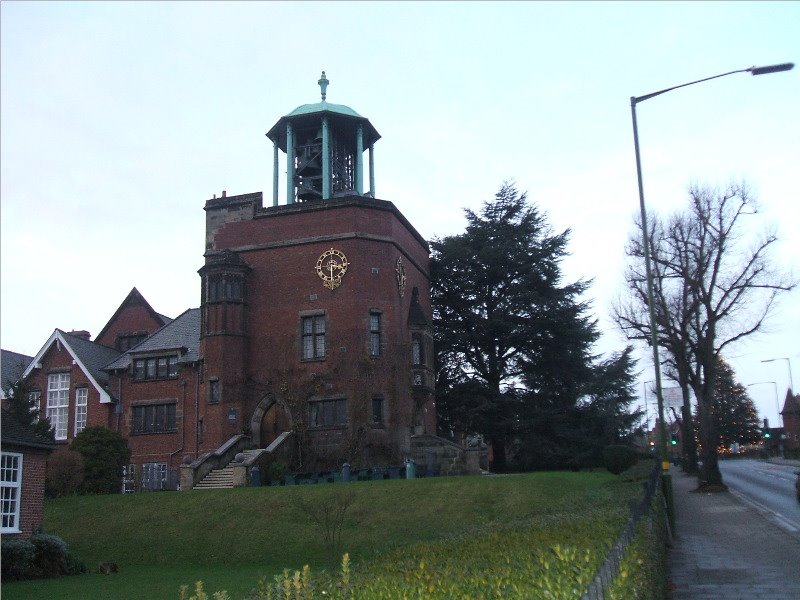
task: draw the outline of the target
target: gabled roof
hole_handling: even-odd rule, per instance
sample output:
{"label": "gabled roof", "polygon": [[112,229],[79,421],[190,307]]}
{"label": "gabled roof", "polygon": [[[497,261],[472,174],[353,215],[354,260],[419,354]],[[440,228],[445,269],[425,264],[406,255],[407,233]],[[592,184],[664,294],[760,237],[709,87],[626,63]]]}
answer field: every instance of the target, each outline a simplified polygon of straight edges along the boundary
{"label": "gabled roof", "polygon": [[199,361],[200,331],[200,308],[187,310],[171,322],[160,329],[134,348],[104,366],[104,370],[110,371],[129,368],[132,358],[138,355],[180,350],[179,363],[189,363]]}
{"label": "gabled roof", "polygon": [[157,323],[163,326],[171,322],[170,318],[160,314],[155,311],[137,289],[135,286],[129,293],[95,339],[101,339],[108,329],[115,321],[124,308],[135,306],[143,306]]}
{"label": "gabled roof", "polygon": [[3,409],[1,417],[0,436],[3,446],[13,446],[28,447],[44,449],[54,449],[56,445],[53,441],[38,434],[29,427],[22,424],[15,420],[9,411]]}
{"label": "gabled roof", "polygon": [[8,397],[10,387],[20,379],[26,369],[33,359],[33,357],[6,350],[0,350],[0,398],[4,398]]}
{"label": "gabled roof", "polygon": [[800,395],[794,395],[790,388],[787,392],[785,400],[783,409],[780,414],[791,414],[800,413]]}
{"label": "gabled roof", "polygon": [[27,377],[35,367],[39,364],[46,353],[55,342],[62,345],[85,374],[100,395],[100,403],[110,403],[114,401],[105,387],[108,382],[108,374],[102,370],[103,366],[120,355],[118,351],[56,329],[25,370],[22,377]]}

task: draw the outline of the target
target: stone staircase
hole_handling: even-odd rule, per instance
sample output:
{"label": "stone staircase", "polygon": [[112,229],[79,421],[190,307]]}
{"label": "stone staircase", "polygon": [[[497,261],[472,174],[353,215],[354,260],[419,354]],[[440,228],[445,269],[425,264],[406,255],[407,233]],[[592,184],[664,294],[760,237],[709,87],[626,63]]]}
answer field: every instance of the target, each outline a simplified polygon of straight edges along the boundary
{"label": "stone staircase", "polygon": [[[431,435],[422,434],[411,437],[411,455],[417,464],[426,466],[426,474],[446,476],[451,476],[480,473],[478,449],[474,450],[464,447],[449,440]],[[486,453],[485,447],[481,452]]]}
{"label": "stone staircase", "polygon": [[[210,471],[202,480],[195,485],[193,489],[199,490],[202,489],[232,489],[234,486],[234,470],[233,465],[238,463],[234,460],[226,466],[222,468]],[[245,460],[261,451],[258,449],[244,451]]]}

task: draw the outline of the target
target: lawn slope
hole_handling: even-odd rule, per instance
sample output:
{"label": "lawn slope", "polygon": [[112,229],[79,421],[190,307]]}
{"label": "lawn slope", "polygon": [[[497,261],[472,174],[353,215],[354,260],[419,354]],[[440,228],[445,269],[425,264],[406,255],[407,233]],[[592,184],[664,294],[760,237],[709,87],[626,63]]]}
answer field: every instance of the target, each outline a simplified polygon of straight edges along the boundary
{"label": "lawn slope", "polygon": [[[113,560],[121,566],[115,584],[109,584],[98,575],[68,578],[59,582],[29,582],[4,586],[4,598],[73,597],[175,598],[177,587],[198,577],[206,580],[208,590],[226,588],[239,598],[255,585],[254,573],[273,574],[285,567],[298,568],[307,563],[317,570],[325,567],[325,547],[319,534],[299,504],[335,504],[338,495],[352,490],[354,500],[343,530],[343,543],[358,569],[359,562],[376,564],[407,547],[425,548],[429,544],[439,547],[452,539],[472,539],[495,531],[512,530],[519,524],[541,523],[548,544],[557,540],[564,523],[602,521],[600,543],[609,545],[628,517],[627,499],[638,495],[640,484],[625,482],[607,473],[571,473],[555,472],[497,476],[399,480],[304,486],[277,487],[66,498],[45,503],[45,531],[61,536],[92,570],[100,561]],[[93,595],[79,589],[81,579],[96,585],[116,585],[117,596]],[[143,582],[156,577],[162,585],[139,596]]]}

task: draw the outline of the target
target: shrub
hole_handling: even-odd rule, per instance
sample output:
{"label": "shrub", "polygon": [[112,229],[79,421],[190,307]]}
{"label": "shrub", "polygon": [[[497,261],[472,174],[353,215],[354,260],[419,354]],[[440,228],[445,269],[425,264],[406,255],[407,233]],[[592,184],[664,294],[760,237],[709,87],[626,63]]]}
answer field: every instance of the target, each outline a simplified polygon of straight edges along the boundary
{"label": "shrub", "polygon": [[650,478],[657,463],[649,457],[643,459],[639,459],[637,463],[623,472],[621,474],[621,480],[628,482],[644,481]]}
{"label": "shrub", "polygon": [[36,548],[30,541],[26,540],[10,538],[3,538],[1,543],[2,549],[2,582],[28,578],[27,577],[33,563],[36,552]]}
{"label": "shrub", "polygon": [[68,551],[67,544],[59,537],[42,533],[31,535],[30,541],[35,548],[35,557],[32,572],[32,576],[45,578],[58,577],[64,575],[68,572]]}
{"label": "shrub", "polygon": [[127,465],[130,459],[131,453],[126,441],[121,435],[101,426],[94,426],[86,428],[75,437],[71,445],[72,449],[78,451],[82,455],[84,463],[84,479],[81,492],[91,494],[120,493],[122,486],[122,475],[123,467]]}
{"label": "shrub", "polygon": [[66,559],[67,565],[66,575],[75,575],[87,573],[88,571],[86,564],[72,552],[68,551]]}
{"label": "shrub", "polygon": [[49,497],[61,497],[76,494],[80,488],[84,478],[83,458],[81,454],[73,450],[64,450],[53,454],[49,458],[47,464],[45,491]]}
{"label": "shrub", "polygon": [[38,533],[31,536],[28,540],[12,539],[2,539],[2,581],[10,581],[37,578],[50,578],[83,573],[87,571],[85,564],[68,550],[67,544],[59,537],[42,533]]}
{"label": "shrub", "polygon": [[230,600],[230,597],[226,591],[219,591],[210,596],[205,591],[202,581],[197,581],[195,585],[195,593],[196,594],[189,596],[189,588],[186,584],[180,588],[180,600],[209,600],[213,597],[213,600]]}
{"label": "shrub", "polygon": [[280,481],[286,474],[288,470],[286,463],[280,460],[275,460],[269,464],[268,471],[268,477],[270,482]]}
{"label": "shrub", "polygon": [[618,475],[631,467],[637,463],[637,458],[636,453],[631,447],[622,445],[609,445],[603,451],[604,462],[607,469],[612,473]]}

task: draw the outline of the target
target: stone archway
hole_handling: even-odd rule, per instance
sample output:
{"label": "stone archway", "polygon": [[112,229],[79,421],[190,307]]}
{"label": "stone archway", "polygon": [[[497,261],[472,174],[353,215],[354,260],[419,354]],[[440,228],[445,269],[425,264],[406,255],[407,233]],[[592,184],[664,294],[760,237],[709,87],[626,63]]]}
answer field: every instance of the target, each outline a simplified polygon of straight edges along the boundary
{"label": "stone archway", "polygon": [[285,402],[274,394],[268,393],[257,404],[250,421],[250,435],[257,448],[265,448],[283,431],[279,430],[291,431],[293,427],[293,421],[291,412]]}

